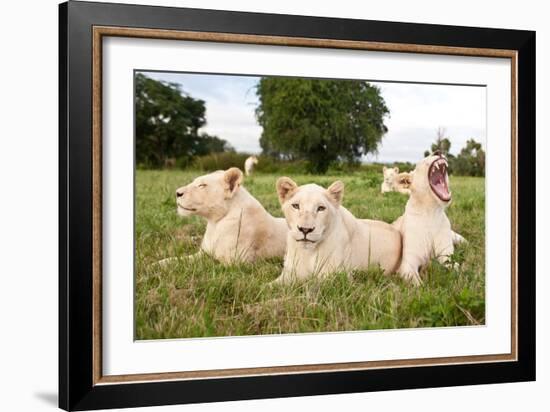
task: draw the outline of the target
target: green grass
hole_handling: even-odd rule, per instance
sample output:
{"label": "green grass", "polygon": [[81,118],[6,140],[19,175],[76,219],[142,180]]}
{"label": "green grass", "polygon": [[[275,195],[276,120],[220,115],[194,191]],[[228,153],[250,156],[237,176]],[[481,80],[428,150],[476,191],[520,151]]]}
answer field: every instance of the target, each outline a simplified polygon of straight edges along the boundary
{"label": "green grass", "polygon": [[[178,338],[286,333],[450,326],[485,324],[484,178],[451,177],[454,204],[447,210],[453,229],[467,238],[469,243],[456,248],[453,259],[462,263],[459,271],[448,270],[434,260],[423,273],[424,285],[413,287],[395,275],[386,276],[377,271],[355,272],[351,279],[341,272],[322,282],[313,280],[300,285],[271,287],[266,285],[278,276],[282,268],[282,258],[247,264],[223,265],[208,257],[192,262],[179,262],[160,268],[152,263],[166,257],[191,254],[198,251],[206,222],[198,217],[180,218],[175,211],[174,190],[204,172],[182,171],[137,171],[136,178],[136,339]],[[407,197],[398,193],[380,194],[381,174],[358,172],[353,174],[332,176],[292,175],[293,179],[301,184],[312,182],[327,186],[338,178],[346,183],[344,204],[355,216],[391,222],[403,213]],[[275,189],[276,174],[257,174],[243,184],[274,216],[282,216]]]}

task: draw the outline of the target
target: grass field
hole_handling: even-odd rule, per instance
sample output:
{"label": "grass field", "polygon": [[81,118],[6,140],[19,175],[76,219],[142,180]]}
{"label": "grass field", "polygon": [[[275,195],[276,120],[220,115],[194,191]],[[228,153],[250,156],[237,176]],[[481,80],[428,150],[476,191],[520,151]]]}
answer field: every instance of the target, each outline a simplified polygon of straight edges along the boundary
{"label": "grass field", "polygon": [[[449,270],[434,261],[423,273],[424,285],[415,288],[395,275],[386,276],[377,271],[355,272],[351,279],[341,272],[322,282],[310,281],[300,285],[268,287],[268,283],[278,276],[282,268],[282,258],[248,264],[223,265],[208,257],[188,263],[179,261],[161,268],[153,263],[163,258],[197,252],[207,223],[200,217],[181,218],[175,213],[175,188],[186,184],[203,172],[183,171],[138,171],[136,177],[136,305],[136,339],[178,338],[220,336],[425,327],[485,324],[485,211],[484,178],[450,177],[453,202],[447,212],[454,230],[466,237],[469,243],[458,247],[453,258],[462,264],[459,271]],[[391,222],[403,213],[407,197],[398,193],[380,194],[381,174],[358,172],[354,174],[330,176],[291,175],[298,184],[314,182],[326,187],[336,179],[343,180],[346,186],[343,204],[357,217],[376,219]],[[275,189],[276,174],[258,174],[245,180],[244,185],[274,216],[282,216]]]}

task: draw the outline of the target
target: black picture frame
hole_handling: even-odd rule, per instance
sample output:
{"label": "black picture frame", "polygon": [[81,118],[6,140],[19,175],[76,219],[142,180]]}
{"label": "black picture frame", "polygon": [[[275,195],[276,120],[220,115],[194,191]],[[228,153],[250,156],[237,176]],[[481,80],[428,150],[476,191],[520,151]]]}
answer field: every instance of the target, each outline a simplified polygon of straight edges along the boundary
{"label": "black picture frame", "polygon": [[[70,1],[59,6],[59,344],[59,406],[66,410],[83,410],[314,395],[526,381],[535,380],[535,178],[535,42],[535,32],[526,31],[282,15]],[[96,385],[93,378],[93,307],[92,136],[92,30],[93,26],[105,26],[311,38],[458,47],[513,50],[517,52],[517,270],[517,361],[472,363],[465,364],[254,376]]]}

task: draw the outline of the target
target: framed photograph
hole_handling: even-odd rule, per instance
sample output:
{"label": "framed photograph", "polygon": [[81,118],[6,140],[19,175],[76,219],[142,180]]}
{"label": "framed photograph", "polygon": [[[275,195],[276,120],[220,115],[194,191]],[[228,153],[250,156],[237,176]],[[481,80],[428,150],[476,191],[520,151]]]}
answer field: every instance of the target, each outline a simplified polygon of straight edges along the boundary
{"label": "framed photograph", "polygon": [[59,405],[66,411],[524,381],[535,380],[535,32],[524,31],[70,1],[60,5],[60,106]]}

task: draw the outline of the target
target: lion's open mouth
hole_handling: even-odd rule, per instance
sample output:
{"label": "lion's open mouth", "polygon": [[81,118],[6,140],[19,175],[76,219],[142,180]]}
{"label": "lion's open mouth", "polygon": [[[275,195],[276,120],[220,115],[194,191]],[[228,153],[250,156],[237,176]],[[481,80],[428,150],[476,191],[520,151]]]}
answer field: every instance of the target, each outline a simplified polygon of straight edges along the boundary
{"label": "lion's open mouth", "polygon": [[442,157],[435,160],[430,166],[428,174],[429,174],[428,179],[432,190],[441,201],[447,202],[451,200],[451,193],[449,190],[448,179],[448,175],[447,171],[448,167],[447,161]]}

